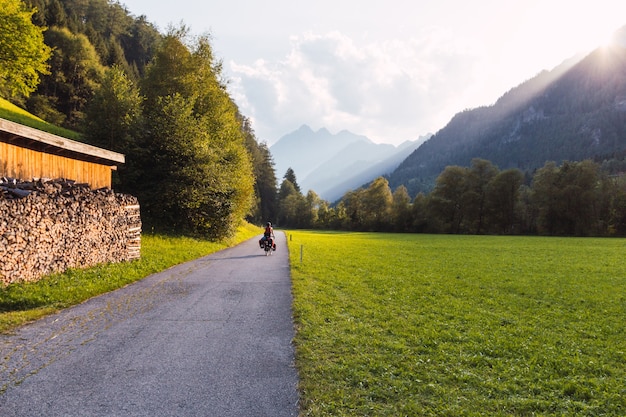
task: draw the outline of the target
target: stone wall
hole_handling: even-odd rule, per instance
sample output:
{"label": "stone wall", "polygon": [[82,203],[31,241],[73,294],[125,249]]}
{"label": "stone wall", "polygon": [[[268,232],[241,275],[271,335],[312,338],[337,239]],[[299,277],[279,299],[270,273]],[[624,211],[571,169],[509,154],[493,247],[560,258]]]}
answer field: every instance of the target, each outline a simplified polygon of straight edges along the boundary
{"label": "stone wall", "polygon": [[0,285],[26,281],[36,281],[44,275],[77,267],[87,267],[102,263],[127,261],[139,258],[140,252],[141,222],[138,201],[134,196],[115,193],[107,188],[92,190],[86,185],[64,180],[53,180],[19,181],[2,177],[0,181]]}

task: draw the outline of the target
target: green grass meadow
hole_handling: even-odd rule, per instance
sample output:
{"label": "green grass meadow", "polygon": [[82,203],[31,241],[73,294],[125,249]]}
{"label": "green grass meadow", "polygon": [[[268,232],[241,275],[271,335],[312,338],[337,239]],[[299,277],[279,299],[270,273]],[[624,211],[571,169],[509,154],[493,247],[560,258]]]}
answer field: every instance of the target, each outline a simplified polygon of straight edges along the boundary
{"label": "green grass meadow", "polygon": [[293,284],[297,358],[303,416],[626,416],[626,272],[626,239],[613,239],[387,234],[288,231]]}

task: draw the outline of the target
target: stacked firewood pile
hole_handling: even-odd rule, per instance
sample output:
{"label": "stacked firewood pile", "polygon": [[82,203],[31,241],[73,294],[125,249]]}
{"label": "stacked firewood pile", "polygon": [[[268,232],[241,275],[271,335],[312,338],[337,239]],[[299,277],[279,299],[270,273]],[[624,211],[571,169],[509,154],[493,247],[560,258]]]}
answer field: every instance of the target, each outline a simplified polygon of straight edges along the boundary
{"label": "stacked firewood pile", "polygon": [[138,200],[133,196],[115,193],[109,189],[91,190],[88,185],[61,179],[54,180],[42,179],[28,181],[0,178],[0,266],[0,285],[23,281],[34,281],[46,274],[63,271],[69,268],[90,266],[101,263],[126,261],[140,258],[141,223]]}

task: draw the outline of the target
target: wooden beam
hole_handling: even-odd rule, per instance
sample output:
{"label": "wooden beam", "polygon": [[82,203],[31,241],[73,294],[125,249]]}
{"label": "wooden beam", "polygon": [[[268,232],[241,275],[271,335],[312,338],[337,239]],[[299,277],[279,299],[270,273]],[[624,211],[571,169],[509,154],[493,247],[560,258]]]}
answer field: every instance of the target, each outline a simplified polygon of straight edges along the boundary
{"label": "wooden beam", "polygon": [[60,149],[110,161],[120,163],[125,163],[125,155],[87,144],[75,141],[59,136],[26,126],[0,118],[0,130],[7,132],[11,134],[25,138]]}

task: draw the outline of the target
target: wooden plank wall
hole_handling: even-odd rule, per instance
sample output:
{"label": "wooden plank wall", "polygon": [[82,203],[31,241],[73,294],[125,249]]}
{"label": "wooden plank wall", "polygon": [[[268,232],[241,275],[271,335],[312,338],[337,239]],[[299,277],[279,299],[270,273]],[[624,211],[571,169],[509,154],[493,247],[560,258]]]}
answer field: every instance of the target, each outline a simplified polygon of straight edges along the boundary
{"label": "wooden plank wall", "polygon": [[0,141],[0,176],[29,180],[33,178],[63,178],[82,183],[88,183],[93,190],[104,187],[111,188],[111,173],[112,167],[73,159],[32,150],[5,143]]}

